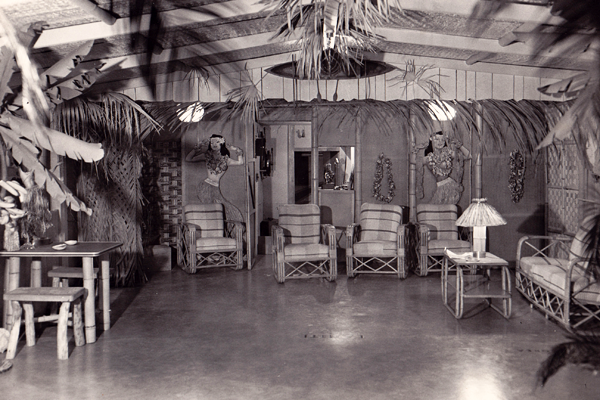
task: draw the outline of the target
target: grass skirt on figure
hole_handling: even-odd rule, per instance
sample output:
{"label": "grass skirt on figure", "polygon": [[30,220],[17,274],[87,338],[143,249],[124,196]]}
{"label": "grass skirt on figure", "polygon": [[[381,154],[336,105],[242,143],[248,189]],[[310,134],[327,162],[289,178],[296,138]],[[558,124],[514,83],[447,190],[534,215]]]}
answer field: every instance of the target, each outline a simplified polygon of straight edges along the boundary
{"label": "grass skirt on figure", "polygon": [[244,222],[244,220],[241,211],[234,205],[225,199],[220,190],[220,187],[208,182],[205,180],[200,183],[197,193],[199,201],[204,204],[219,203],[224,204],[225,216],[225,220],[232,221]]}
{"label": "grass skirt on figure", "polygon": [[437,183],[437,187],[435,192],[430,202],[432,204],[457,204],[460,199],[463,189],[463,187],[452,178],[449,177]]}

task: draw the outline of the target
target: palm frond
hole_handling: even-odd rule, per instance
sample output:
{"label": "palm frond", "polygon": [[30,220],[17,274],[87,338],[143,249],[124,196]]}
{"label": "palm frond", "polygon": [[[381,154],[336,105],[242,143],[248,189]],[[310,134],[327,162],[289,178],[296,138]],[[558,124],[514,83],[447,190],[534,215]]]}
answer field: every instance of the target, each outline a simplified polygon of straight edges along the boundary
{"label": "palm frond", "polygon": [[[300,77],[315,79],[321,75],[322,65],[327,54],[326,49],[335,54],[342,60],[346,69],[351,68],[351,61],[362,63],[362,53],[375,51],[377,37],[374,33],[376,28],[381,26],[402,11],[399,0],[393,0],[331,0],[321,1],[313,0],[308,4],[303,5],[300,0],[262,0],[262,4],[274,5],[276,10],[285,12],[287,19],[286,23],[280,28],[278,35],[289,38],[300,30],[300,51],[298,56],[297,71]],[[332,47],[329,42],[332,41]]]}

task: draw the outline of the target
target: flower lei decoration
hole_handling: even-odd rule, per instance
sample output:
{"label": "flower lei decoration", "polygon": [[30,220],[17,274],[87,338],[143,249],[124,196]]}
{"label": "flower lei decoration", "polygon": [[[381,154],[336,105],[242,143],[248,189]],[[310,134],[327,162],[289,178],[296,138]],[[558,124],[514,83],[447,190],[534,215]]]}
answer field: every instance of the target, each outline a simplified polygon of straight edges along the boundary
{"label": "flower lei decoration", "polygon": [[[390,203],[395,195],[394,188],[395,190],[395,184],[393,179],[392,168],[392,163],[390,159],[385,157],[383,153],[381,153],[378,158],[376,162],[375,176],[374,177],[375,179],[373,183],[373,197],[378,200],[383,202]],[[381,195],[381,184],[383,179],[384,171],[384,165],[388,175],[388,192],[386,196]]]}
{"label": "flower lei decoration", "polygon": [[525,160],[523,156],[518,149],[510,153],[510,158],[509,162],[510,170],[509,184],[508,186],[511,192],[512,201],[517,204],[521,199],[523,195],[524,189],[525,165]]}

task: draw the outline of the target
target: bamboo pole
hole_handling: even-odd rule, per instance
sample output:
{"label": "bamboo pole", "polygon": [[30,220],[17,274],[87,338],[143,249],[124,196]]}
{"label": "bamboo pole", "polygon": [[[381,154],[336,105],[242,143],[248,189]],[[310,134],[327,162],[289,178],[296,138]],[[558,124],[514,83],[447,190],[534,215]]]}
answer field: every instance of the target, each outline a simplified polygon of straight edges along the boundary
{"label": "bamboo pole", "polygon": [[74,301],[73,306],[73,327],[75,342],[76,346],[81,346],[85,345],[85,341],[83,324],[82,313],[82,302],[80,297]]}
{"label": "bamboo pole", "polygon": [[317,130],[318,124],[317,111],[317,107],[313,105],[312,110],[311,135],[311,171],[312,175],[311,184],[311,198],[313,204],[318,204],[318,164],[318,134]]}
{"label": "bamboo pole", "polygon": [[6,359],[14,359],[16,354],[17,346],[19,338],[19,332],[21,324],[22,313],[22,309],[18,301],[11,301],[11,308],[14,313],[12,316],[13,320],[10,328],[10,332],[8,341]]}
{"label": "bamboo pole", "polygon": [[60,307],[59,314],[57,330],[57,359],[64,360],[68,359],[68,344],[67,331],[69,310],[70,306],[70,302],[63,302]]}
{"label": "bamboo pole", "polygon": [[[416,159],[416,140],[413,128],[409,128],[409,145],[410,147],[409,162],[409,220],[412,222],[416,222]],[[410,127],[415,126],[412,120],[414,118],[411,112],[410,116],[411,122]]]}
{"label": "bamboo pole", "polygon": [[362,149],[362,132],[363,128],[362,109],[359,109],[356,121],[355,140],[355,149],[354,172],[354,194],[355,198],[354,215],[354,222],[359,221],[360,210],[362,203],[362,155],[361,157]]}
{"label": "bamboo pole", "polygon": [[36,337],[35,337],[34,314],[33,304],[30,302],[23,302],[22,306],[24,310],[25,314],[25,322],[26,340],[27,346],[34,346]]}
{"label": "bamboo pole", "polygon": [[473,175],[474,175],[474,180],[475,192],[473,198],[482,198],[482,154],[483,144],[482,146],[483,138],[483,120],[481,114],[482,110],[481,105],[477,104],[476,107],[478,107],[479,111],[476,115],[476,123],[479,134],[479,141],[476,152],[475,159]]}

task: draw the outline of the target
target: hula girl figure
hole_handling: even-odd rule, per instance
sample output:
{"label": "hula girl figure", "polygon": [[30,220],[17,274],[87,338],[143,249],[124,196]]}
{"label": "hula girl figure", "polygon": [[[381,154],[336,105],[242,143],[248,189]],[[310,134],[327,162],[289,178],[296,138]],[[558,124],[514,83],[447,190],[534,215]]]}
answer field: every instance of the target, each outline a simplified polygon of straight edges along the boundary
{"label": "hula girl figure", "polygon": [[423,158],[423,163],[433,175],[436,181],[436,189],[430,201],[431,204],[457,204],[460,199],[463,190],[462,181],[464,159],[470,158],[470,152],[461,144],[448,141],[445,135],[440,130],[431,136],[429,147],[425,150],[425,154]]}
{"label": "hula girl figure", "polygon": [[[225,140],[222,135],[213,134],[210,138],[198,143],[186,156],[186,161],[191,162],[206,161],[206,165],[208,176],[198,187],[197,195],[201,203],[223,203],[225,211],[225,217],[227,220],[243,222],[242,213],[237,207],[225,199],[220,190],[220,181],[230,165],[244,165],[243,153],[241,149],[235,146],[227,145]],[[231,158],[231,152],[236,152],[236,159]]]}

